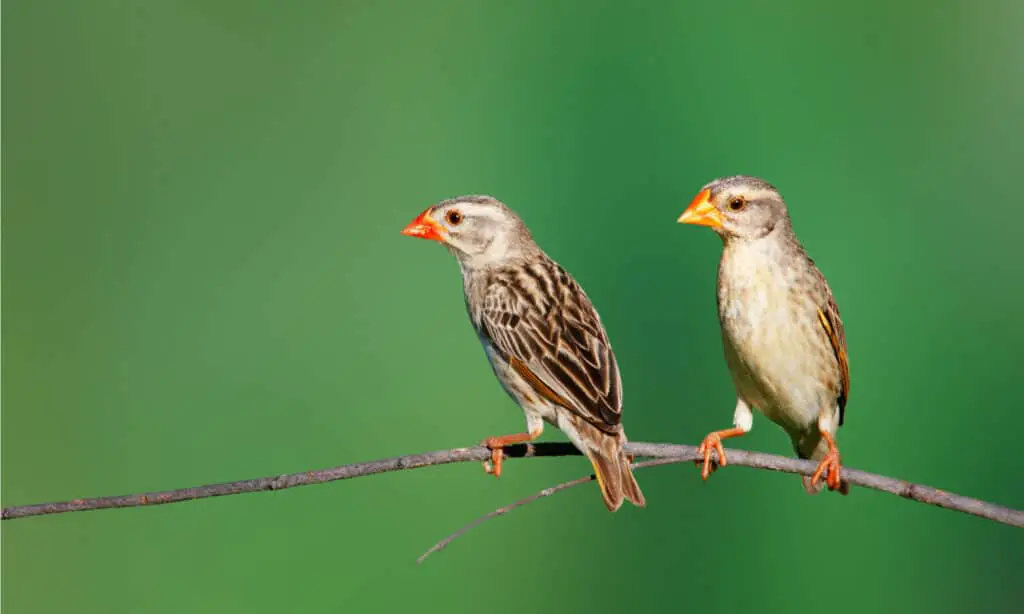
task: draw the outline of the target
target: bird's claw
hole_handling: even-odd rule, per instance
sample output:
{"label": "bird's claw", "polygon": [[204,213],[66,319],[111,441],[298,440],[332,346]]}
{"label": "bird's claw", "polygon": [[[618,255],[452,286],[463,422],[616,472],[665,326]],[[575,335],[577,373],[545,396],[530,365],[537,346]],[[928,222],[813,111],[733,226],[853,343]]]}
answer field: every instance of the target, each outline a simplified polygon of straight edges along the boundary
{"label": "bird's claw", "polygon": [[492,475],[496,478],[500,478],[502,470],[502,463],[504,456],[502,444],[494,440],[497,438],[488,438],[481,443],[490,449],[491,455],[490,459],[482,462],[485,473]]}
{"label": "bird's claw", "polygon": [[833,491],[839,489],[842,483],[841,476],[841,468],[840,455],[838,449],[834,446],[829,449],[826,455],[820,462],[817,468],[811,477],[811,485],[815,487],[822,477],[827,472],[825,479],[828,489]]}
{"label": "bird's claw", "polygon": [[[727,460],[719,433],[715,432],[707,435],[698,448],[698,455],[703,455],[703,461],[697,459],[695,463],[699,468],[703,462],[703,467],[701,471],[702,478],[706,480],[717,467],[727,465]],[[713,456],[713,452],[717,454],[717,463]]]}

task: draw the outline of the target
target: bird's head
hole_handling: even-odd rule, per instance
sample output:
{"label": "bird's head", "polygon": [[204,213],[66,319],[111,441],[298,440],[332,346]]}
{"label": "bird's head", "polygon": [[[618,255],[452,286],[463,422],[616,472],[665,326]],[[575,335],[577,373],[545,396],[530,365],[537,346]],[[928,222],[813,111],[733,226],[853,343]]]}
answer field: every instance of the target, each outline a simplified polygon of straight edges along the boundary
{"label": "bird's head", "polygon": [[726,241],[733,239],[756,239],[768,235],[780,224],[788,224],[789,216],[785,203],[776,188],[761,179],[748,176],[734,176],[716,180],[706,185],[697,195],[678,220],[679,223],[709,226]]}
{"label": "bird's head", "polygon": [[529,231],[518,215],[494,197],[471,195],[444,200],[428,208],[403,229],[402,234],[440,242],[455,254],[461,264],[475,268],[493,263],[499,263],[514,257],[524,255],[536,249]]}

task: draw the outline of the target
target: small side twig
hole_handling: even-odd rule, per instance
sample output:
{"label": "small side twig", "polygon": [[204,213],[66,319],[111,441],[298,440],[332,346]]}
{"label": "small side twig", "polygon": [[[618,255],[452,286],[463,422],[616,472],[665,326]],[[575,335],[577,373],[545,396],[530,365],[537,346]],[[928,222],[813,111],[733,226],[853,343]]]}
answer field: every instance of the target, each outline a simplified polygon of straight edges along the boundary
{"label": "small side twig", "polygon": [[462,527],[436,544],[418,558],[416,563],[421,564],[428,556],[445,548],[456,539],[487,520],[507,513],[517,508],[542,498],[550,496],[561,490],[567,489],[574,486],[588,482],[594,479],[594,475],[588,475],[568,482],[544,489],[537,493],[491,512]]}
{"label": "small side twig", "polygon": [[[484,522],[493,518],[504,515],[517,508],[542,498],[548,497],[556,493],[578,485],[593,481],[596,477],[592,474],[544,489],[535,494],[495,510],[462,527],[434,545],[417,559],[417,564],[422,564],[427,557],[448,547],[453,541]],[[646,467],[676,463],[678,459],[665,458],[636,463],[631,466],[635,469]]]}

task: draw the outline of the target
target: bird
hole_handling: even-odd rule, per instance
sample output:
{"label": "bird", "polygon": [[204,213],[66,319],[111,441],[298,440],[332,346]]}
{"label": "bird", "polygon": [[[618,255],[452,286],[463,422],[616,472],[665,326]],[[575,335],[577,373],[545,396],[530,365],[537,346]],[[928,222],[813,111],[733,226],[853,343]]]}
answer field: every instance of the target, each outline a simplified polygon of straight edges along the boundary
{"label": "bird", "polygon": [[826,279],[795,234],[787,207],[779,191],[765,180],[751,176],[737,175],[716,180],[703,187],[678,219],[679,223],[711,227],[724,242],[717,277],[717,307],[726,362],[737,394],[732,428],[708,433],[698,449],[703,458],[702,478],[706,480],[714,468],[711,450],[717,452],[720,466],[728,463],[720,441],[750,432],[753,422],[752,407],[783,428],[789,436],[798,457],[819,462],[812,476],[802,476],[804,487],[811,495],[821,491],[823,475],[828,489],[847,494],[850,486],[842,477],[841,459],[835,433],[843,425],[850,388],[849,362],[845,330],[836,301]]}
{"label": "bird", "polygon": [[547,423],[561,430],[591,462],[606,507],[614,513],[626,499],[640,508],[646,503],[623,448],[627,440],[622,423],[622,385],[620,371],[604,326],[586,293],[571,275],[540,248],[518,213],[490,195],[468,195],[444,200],[429,207],[404,228],[401,234],[439,242],[455,256],[461,270],[466,310],[495,376],[505,391],[524,411],[527,432],[486,438],[483,443],[491,450],[491,459],[483,464],[486,472],[500,478],[504,447],[538,439]]}

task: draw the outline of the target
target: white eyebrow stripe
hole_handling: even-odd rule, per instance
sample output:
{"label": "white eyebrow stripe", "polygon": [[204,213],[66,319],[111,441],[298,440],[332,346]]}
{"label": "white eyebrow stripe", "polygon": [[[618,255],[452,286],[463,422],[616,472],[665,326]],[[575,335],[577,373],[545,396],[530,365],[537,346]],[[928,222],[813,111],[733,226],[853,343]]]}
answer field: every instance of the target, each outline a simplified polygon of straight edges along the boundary
{"label": "white eyebrow stripe", "polygon": [[492,205],[488,205],[466,201],[461,203],[459,202],[454,203],[450,206],[460,209],[464,215],[471,215],[477,217],[485,217],[497,221],[501,221],[503,217],[501,210]]}
{"label": "white eyebrow stripe", "polygon": [[749,201],[755,201],[776,198],[775,193],[770,190],[762,189],[745,189],[737,187],[737,188],[728,189],[724,194],[730,199],[737,196],[741,196]]}

